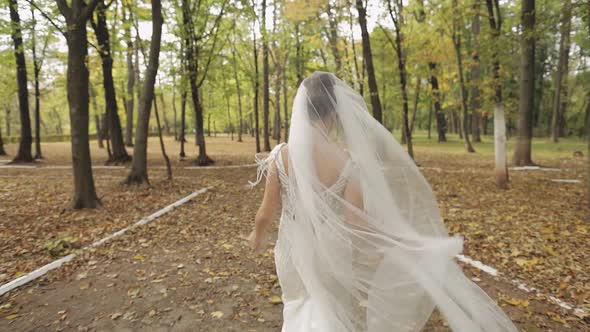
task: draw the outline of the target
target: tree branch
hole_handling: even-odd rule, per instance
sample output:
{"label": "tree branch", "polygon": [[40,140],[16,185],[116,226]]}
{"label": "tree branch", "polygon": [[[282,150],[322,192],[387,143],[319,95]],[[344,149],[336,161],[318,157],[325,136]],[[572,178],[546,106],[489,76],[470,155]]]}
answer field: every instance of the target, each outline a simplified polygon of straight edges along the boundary
{"label": "tree branch", "polygon": [[[215,32],[213,38],[213,43],[211,47],[211,51],[204,70],[203,75],[198,85],[200,87],[204,81],[206,77],[208,70],[210,64],[213,57],[213,54],[217,40],[218,33],[220,29],[220,23],[221,19],[224,14],[225,7],[228,1],[229,0],[224,0],[221,10],[217,18],[214,26]],[[224,44],[225,46],[225,41]]]}
{"label": "tree branch", "polygon": [[87,4],[80,15],[80,19],[84,21],[88,19],[93,12],[96,7],[100,1],[104,1],[102,0],[90,0],[90,3]]}
{"label": "tree branch", "polygon": [[391,45],[393,49],[397,51],[397,47],[395,43],[385,28],[380,24],[378,24],[378,25],[384,33],[386,37]]}
{"label": "tree branch", "polygon": [[63,16],[66,18],[66,21],[70,19],[71,18],[70,15],[71,14],[70,9],[67,4],[66,1],[67,0],[56,0],[56,1],[58,8]]}
{"label": "tree branch", "polygon": [[63,30],[49,17],[46,13],[35,4],[33,0],[26,0],[28,3],[41,13],[41,14],[44,18],[50,22],[50,24],[54,26],[61,34],[65,36],[65,34]]}

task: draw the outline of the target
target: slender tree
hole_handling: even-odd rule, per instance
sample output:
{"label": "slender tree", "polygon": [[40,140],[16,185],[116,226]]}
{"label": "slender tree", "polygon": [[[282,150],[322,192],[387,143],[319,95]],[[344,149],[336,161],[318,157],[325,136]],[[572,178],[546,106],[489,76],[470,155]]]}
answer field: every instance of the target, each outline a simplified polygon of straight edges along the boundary
{"label": "slender tree", "polygon": [[158,134],[159,141],[162,154],[165,162],[167,173],[167,178],[168,180],[172,180],[172,171],[171,164],[166,152],[164,143],[163,139],[161,126],[156,98],[154,96],[153,100],[154,110],[154,115],[155,115]]}
{"label": "slender tree", "polygon": [[412,140],[412,133],[409,126],[409,119],[408,115],[409,111],[407,88],[407,74],[405,61],[402,28],[404,24],[403,13],[403,2],[400,0],[393,0],[394,4],[392,4],[392,0],[388,0],[387,4],[390,17],[394,25],[395,39],[395,43],[386,32],[389,40],[395,50],[397,55],[398,69],[399,74],[400,90],[402,97],[402,141],[406,143],[407,145],[408,154],[414,159]]}
{"label": "slender tree", "polygon": [[359,92],[361,96],[364,96],[364,81],[361,77],[362,75],[361,73],[362,69],[359,69],[358,62],[358,58],[356,48],[356,43],[354,37],[354,29],[353,18],[352,5],[349,8],[349,23],[350,31],[351,45],[353,58],[354,70],[355,74],[354,85],[357,86]]}
{"label": "slender tree", "polygon": [[452,39],[454,47],[459,80],[460,97],[463,116],[462,117],[462,126],[464,142],[467,152],[471,153],[475,152],[469,137],[469,128],[466,85],[464,79],[461,44],[462,46],[462,34],[461,17],[458,6],[457,0],[452,0],[453,12],[453,18]]}
{"label": "slender tree", "polygon": [[243,122],[242,107],[242,103],[241,99],[242,95],[239,76],[238,75],[238,70],[237,59],[236,52],[237,54],[236,43],[236,22],[235,19],[233,23],[234,25],[233,29],[232,48],[232,61],[234,72],[234,79],[236,87],[237,100],[238,104],[238,114],[239,118],[238,137],[238,142],[243,142],[242,136],[243,132]]}
{"label": "slender tree", "polygon": [[[199,91],[207,76],[207,72],[213,58],[217,51],[216,49],[217,38],[220,28],[221,17],[223,17],[227,0],[222,3],[221,8],[214,21],[214,25],[211,29],[207,28],[203,28],[197,33],[195,29],[195,22],[194,18],[199,16],[202,4],[198,1],[198,6],[192,6],[188,0],[183,0],[181,8],[183,27],[183,39],[185,51],[186,63],[186,67],[191,94],[193,109],[195,112],[195,133],[196,143],[199,149],[199,154],[195,162],[201,166],[205,166],[215,162],[206,154],[205,134],[204,136],[203,106],[200,98]],[[199,59],[203,51],[203,44],[208,42],[212,45],[207,59]],[[204,60],[204,64],[202,67],[198,64],[200,60]],[[197,76],[201,74],[200,80]]]}
{"label": "slender tree", "polygon": [[127,184],[134,184],[149,183],[147,169],[147,147],[151,106],[154,99],[154,88],[158,69],[161,43],[163,19],[161,9],[161,4],[160,0],[151,0],[152,24],[152,33],[150,45],[149,60],[147,68],[144,77],[142,92],[139,99],[137,126],[135,133],[135,145],[132,163],[132,167],[126,181]]}
{"label": "slender tree", "polygon": [[295,33],[296,55],[296,62],[295,64],[297,76],[297,86],[300,86],[303,80],[305,68],[306,67],[304,55],[304,43],[303,36],[301,32],[301,22],[297,22],[295,25]]}
{"label": "slender tree", "polygon": [[368,82],[372,107],[373,117],[382,124],[382,114],[381,103],[380,101],[373,63],[370,40],[370,36],[367,27],[366,9],[363,0],[356,0],[356,5],[358,13],[359,24],[361,29],[361,33],[363,46],[363,58],[368,77]]}
{"label": "slender tree", "polygon": [[521,37],[521,54],[520,77],[520,101],[518,125],[518,134],[516,146],[513,159],[515,165],[520,166],[533,165],[531,154],[532,128],[532,118],[534,105],[535,91],[535,11],[535,0],[523,0],[521,11],[521,24],[522,28]]}
{"label": "slender tree", "polygon": [[47,36],[44,45],[41,59],[38,58],[37,53],[36,32],[37,22],[35,16],[35,9],[32,3],[30,7],[32,24],[31,25],[31,45],[33,65],[35,97],[35,109],[34,113],[35,123],[35,154],[34,159],[43,159],[41,148],[41,131],[40,124],[41,120],[40,115],[40,87],[39,78],[42,64],[41,62],[49,41],[49,33]]}
{"label": "slender tree", "polygon": [[180,46],[180,55],[181,71],[180,75],[181,79],[180,87],[181,91],[181,104],[180,127],[180,131],[179,135],[180,147],[179,159],[183,161],[186,156],[184,146],[186,141],[185,136],[185,130],[186,108],[187,98],[188,92],[186,86],[187,77],[186,76],[187,58],[185,54],[184,41]]}
{"label": "slender tree", "polygon": [[328,15],[328,29],[329,27],[328,38],[334,59],[335,65],[335,72],[338,77],[342,77],[342,59],[339,48],[338,43],[339,40],[338,35],[338,17],[337,12],[339,8],[338,4],[334,5],[331,0],[327,0],[327,6],[326,11]]}
{"label": "slender tree", "polygon": [[[590,209],[590,116],[588,116],[586,122],[588,130],[586,134],[587,136],[588,149],[587,150],[587,204]],[[587,5],[587,25],[589,36],[590,34],[590,0],[588,0]],[[587,108],[587,112],[590,113],[590,92],[589,94]],[[588,222],[590,222],[590,215],[588,218]]]}
{"label": "slender tree", "polygon": [[473,137],[473,142],[481,142],[481,133],[480,129],[481,121],[481,114],[480,116],[481,108],[481,93],[480,89],[481,79],[480,47],[479,41],[480,29],[480,18],[481,0],[475,0],[473,7],[472,31],[473,39],[472,59],[470,69],[470,80],[471,90],[469,96],[470,100],[471,118],[471,130]]}
{"label": "slender tree", "polygon": [[131,33],[131,27],[133,19],[131,7],[127,17],[126,12],[126,6],[124,1],[123,10],[124,39],[126,46],[127,81],[126,86],[126,95],[125,100],[126,104],[125,145],[129,147],[133,147],[133,117],[135,105],[135,68],[133,59],[134,55],[134,45]]}
{"label": "slender tree", "polygon": [[7,155],[7,154],[4,148],[4,142],[2,136],[2,131],[0,126],[0,156],[4,156]]}
{"label": "slender tree", "polygon": [[443,111],[441,105],[441,96],[439,88],[438,79],[436,74],[437,62],[429,62],[430,76],[429,80],[431,85],[432,93],[432,97],[434,100],[434,106],[435,114],[437,125],[438,141],[439,143],[447,141],[446,137],[447,127],[447,122]]}
{"label": "slender tree", "polygon": [[[429,134],[430,132],[432,105],[434,106],[435,116],[437,125],[438,143],[445,142],[447,141],[446,137],[446,133],[448,129],[445,114],[442,109],[441,102],[441,95],[438,82],[437,69],[438,64],[432,59],[428,62],[429,76],[428,80],[431,87],[431,107],[429,115]],[[415,15],[416,19],[419,23],[423,23],[426,18],[426,12],[424,9],[424,0],[419,0],[417,11]]]}
{"label": "slender tree", "polygon": [[163,127],[165,132],[167,136],[171,135],[171,130],[167,115],[167,109],[163,91],[161,91],[158,95],[161,104],[162,116]]}
{"label": "slender tree", "polygon": [[31,126],[29,114],[29,105],[27,83],[27,72],[22,35],[22,30],[18,8],[17,0],[9,0],[9,8],[11,23],[11,36],[13,41],[16,64],[18,91],[18,95],[20,119],[21,130],[19,147],[16,155],[12,162],[33,162],[32,149],[32,141]]}
{"label": "slender tree", "polygon": [[269,81],[269,55],[268,34],[266,28],[266,0],[262,0],[262,16],[261,23],[263,62],[263,142],[264,146],[263,147],[264,151],[270,151],[269,122],[269,118],[270,106],[269,108],[270,99],[269,90],[270,92]]}
{"label": "slender tree", "polygon": [[112,154],[106,163],[124,163],[129,161],[130,157],[127,153],[123,139],[122,129],[118,112],[118,108],[113,75],[113,61],[110,43],[110,36],[108,28],[106,16],[107,6],[103,0],[99,0],[95,11],[96,17],[91,19],[92,26],[94,30],[98,43],[102,65],[103,83],[106,111],[106,117],[109,139],[112,149]]}
{"label": "slender tree", "polygon": [[6,128],[6,136],[10,136],[11,134],[11,111],[12,111],[11,107],[7,104],[4,105],[4,106],[6,114],[5,122]]}
{"label": "slender tree", "polygon": [[285,142],[288,142],[289,134],[289,115],[288,111],[287,88],[287,75],[288,57],[286,52],[284,57],[284,61],[282,73],[282,82],[283,104],[283,108],[284,116],[283,114],[284,128],[284,138]]}
{"label": "slender tree", "polygon": [[560,28],[560,34],[559,55],[558,64],[555,81],[555,91],[551,127],[551,140],[554,142],[558,142],[559,138],[563,135],[564,121],[564,116],[568,97],[567,78],[569,71],[570,36],[571,30],[571,25],[572,7],[571,0],[565,0],[563,4],[562,9]]}
{"label": "slender tree", "polygon": [[172,82],[172,97],[173,119],[173,128],[174,140],[177,141],[178,139],[178,134],[177,113],[176,96],[176,92],[177,86],[176,88],[177,74],[176,70],[173,66],[171,74],[173,79]]}
{"label": "slender tree", "polygon": [[508,184],[509,178],[506,157],[506,123],[504,111],[504,105],[502,93],[502,87],[500,79],[500,65],[498,52],[498,48],[500,44],[501,29],[502,25],[502,17],[499,4],[499,0],[486,0],[486,4],[488,12],[488,18],[491,30],[493,47],[492,59],[493,58],[492,70],[493,74],[493,84],[495,92],[494,103],[494,138],[495,160],[495,174],[497,187],[504,189],[508,189]]}
{"label": "slender tree", "polygon": [[258,47],[255,30],[254,29],[254,25],[253,23],[252,31],[253,39],[252,37],[253,49],[254,72],[253,79],[254,97],[253,101],[254,117],[254,129],[256,145],[256,151],[257,153],[261,152],[260,140],[259,119],[259,87],[260,83],[259,76],[258,51]]}

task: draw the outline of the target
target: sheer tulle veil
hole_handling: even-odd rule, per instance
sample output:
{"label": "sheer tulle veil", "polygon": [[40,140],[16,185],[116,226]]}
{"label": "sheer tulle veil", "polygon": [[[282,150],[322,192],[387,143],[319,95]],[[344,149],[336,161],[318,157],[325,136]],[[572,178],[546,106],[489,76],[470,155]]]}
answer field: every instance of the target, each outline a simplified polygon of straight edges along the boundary
{"label": "sheer tulle veil", "polygon": [[[513,324],[491,298],[464,275],[454,258],[462,249],[462,238],[449,236],[442,221],[434,193],[413,161],[387,130],[371,116],[362,97],[332,73],[316,72],[301,83],[294,100],[289,135],[288,162],[288,184],[285,204],[294,207],[293,222],[285,225],[292,251],[293,263],[324,321],[331,331],[421,331],[436,306],[454,331],[518,331]],[[339,193],[331,188],[335,178],[344,174],[347,180],[346,188]],[[259,175],[273,159],[269,158],[262,163]]]}

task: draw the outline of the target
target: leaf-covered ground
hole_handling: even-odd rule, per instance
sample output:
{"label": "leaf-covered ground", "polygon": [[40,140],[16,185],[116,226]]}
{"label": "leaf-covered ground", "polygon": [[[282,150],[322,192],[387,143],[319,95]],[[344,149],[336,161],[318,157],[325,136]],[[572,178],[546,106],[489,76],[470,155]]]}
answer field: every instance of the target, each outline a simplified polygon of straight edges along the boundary
{"label": "leaf-covered ground", "polygon": [[[71,187],[70,171],[42,169],[0,169],[0,273],[3,283],[52,260],[50,249],[58,256],[66,254],[69,248],[61,248],[59,240],[75,239],[75,247],[90,243],[140,219],[200,188],[210,185],[211,191],[144,226],[92,251],[83,251],[73,262],[22,288],[0,297],[0,331],[126,331],[139,330],[164,331],[279,331],[281,323],[280,291],[274,270],[271,243],[263,255],[252,255],[240,238],[249,231],[262,191],[246,189],[246,181],[254,177],[254,168],[220,169],[181,169],[181,163],[175,162],[175,181],[166,183],[162,169],[151,172],[153,188],[121,187],[119,183],[128,171],[120,169],[97,169],[95,179],[105,208],[97,211],[72,211],[67,208]],[[524,331],[589,331],[590,321],[550,303],[546,298],[517,289],[509,280],[517,278],[549,295],[555,296],[584,309],[589,303],[589,225],[583,221],[589,212],[583,205],[585,190],[583,185],[551,182],[554,178],[583,179],[583,162],[572,158],[547,158],[540,161],[549,166],[559,167],[561,171],[511,171],[511,190],[496,190],[488,156],[441,153],[428,148],[418,148],[418,161],[437,194],[445,220],[450,230],[466,237],[465,254],[499,269],[504,275],[495,279],[471,267],[465,267],[466,273],[491,295]],[[249,163],[251,142],[240,145],[219,139],[211,144],[211,155],[223,164]],[[443,320],[436,313],[428,324],[427,331],[449,331]],[[46,164],[63,165],[67,164],[67,153],[63,152],[63,159],[50,157]],[[48,151],[61,151],[59,146],[49,146]],[[160,158],[154,147],[150,158]]]}

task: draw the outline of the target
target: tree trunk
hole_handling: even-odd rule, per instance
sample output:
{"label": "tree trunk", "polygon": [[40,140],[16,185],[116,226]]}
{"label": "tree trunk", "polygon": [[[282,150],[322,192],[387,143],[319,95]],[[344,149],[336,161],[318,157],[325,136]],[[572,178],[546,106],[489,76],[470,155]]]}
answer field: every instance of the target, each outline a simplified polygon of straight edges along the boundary
{"label": "tree trunk", "polygon": [[256,149],[257,153],[261,152],[260,142],[259,119],[259,79],[258,56],[258,48],[256,40],[255,32],[253,32],[253,42],[254,64],[255,71],[254,76],[254,98],[253,102],[255,127]]}
{"label": "tree trunk", "polygon": [[187,100],[186,77],[187,57],[186,59],[185,41],[182,41],[180,47],[181,79],[180,77],[181,83],[180,82],[181,92],[181,99],[180,130],[179,134],[180,148],[179,159],[182,161],[186,157],[184,149],[184,145],[186,141],[185,136],[186,105]]}
{"label": "tree trunk", "polygon": [[[589,115],[587,122],[587,126],[589,129],[586,134],[587,136],[588,149],[587,150],[587,205],[589,209],[590,207],[590,117]],[[587,24],[588,32],[590,35],[590,0],[588,0],[587,7]],[[588,101],[587,110],[590,114],[590,92]],[[588,222],[590,222],[590,215],[588,218]]]}
{"label": "tree trunk", "polygon": [[234,33],[232,41],[232,58],[234,73],[234,77],[236,88],[238,107],[239,124],[238,131],[238,142],[243,142],[242,136],[244,128],[243,127],[243,116],[242,112],[241,91],[240,81],[239,79],[238,72],[237,59],[236,54],[237,52],[235,44],[236,40],[235,25],[235,19],[234,21]]}
{"label": "tree trunk", "polygon": [[22,31],[18,9],[17,0],[9,0],[9,7],[11,23],[11,34],[14,46],[14,51],[16,62],[16,72],[18,88],[18,93],[20,120],[21,129],[20,140],[18,151],[12,162],[33,162],[32,149],[32,139],[31,126],[29,114],[29,105],[27,85],[27,77],[25,57],[22,36]]}
{"label": "tree trunk", "polygon": [[185,136],[185,126],[186,112],[187,92],[184,86],[181,95],[181,107],[180,130],[179,138],[180,142],[180,152],[179,156],[180,160],[183,160],[186,156],[185,152],[184,147],[186,141]]}
{"label": "tree trunk", "polygon": [[6,136],[8,136],[8,138],[11,134],[11,107],[7,105],[5,105],[6,117],[5,121],[6,129]]}
{"label": "tree trunk", "polygon": [[172,99],[173,117],[173,128],[174,140],[177,141],[178,139],[178,133],[177,116],[176,95],[176,71],[173,71],[172,95]]}
{"label": "tree trunk", "polygon": [[104,114],[100,115],[101,133],[100,132],[101,140],[106,140],[106,146],[107,150],[108,160],[112,160],[112,154],[110,146],[110,141],[108,121],[107,115],[103,113]]}
{"label": "tree trunk", "polygon": [[211,137],[211,114],[208,114],[207,120],[208,118],[207,125],[207,136],[210,137]]}
{"label": "tree trunk", "polygon": [[304,52],[303,47],[303,42],[301,39],[300,26],[300,22],[295,24],[295,33],[296,55],[296,63],[295,63],[297,78],[297,87],[302,83],[305,69],[305,64],[303,52]]}
{"label": "tree trunk", "polygon": [[68,47],[67,92],[70,111],[70,119],[72,154],[72,158],[74,177],[74,192],[73,205],[74,209],[89,208],[95,208],[99,206],[100,202],[96,194],[92,172],[88,130],[89,122],[89,73],[86,65],[87,57],[87,42],[86,19],[82,20],[72,17],[68,21],[67,43]]}
{"label": "tree trunk", "polygon": [[[223,86],[223,95],[226,102],[226,108],[227,120],[228,122],[226,128],[227,126],[228,133],[230,136],[231,141],[233,141],[234,137],[233,132],[233,125],[231,117],[231,110],[230,97],[228,93],[227,83],[227,79],[224,72],[222,76]],[[210,118],[211,114],[209,114],[209,120],[210,122]]]}
{"label": "tree trunk", "polygon": [[195,120],[196,142],[199,149],[199,154],[195,162],[198,166],[205,166],[213,163],[213,160],[207,155],[204,134],[203,108],[200,100],[199,91],[198,87],[196,83],[196,70],[192,74],[190,73],[191,69],[189,67],[189,75],[191,90],[191,95],[193,104],[193,108],[195,111]]}
{"label": "tree trunk", "polygon": [[104,147],[103,138],[104,140],[104,133],[99,109],[97,104],[95,91],[91,82],[89,82],[89,98],[92,104],[94,112],[94,118],[95,122],[96,134],[99,149],[103,149]]}
{"label": "tree trunk", "polygon": [[504,114],[504,106],[502,94],[502,88],[500,78],[500,68],[499,57],[497,49],[499,46],[499,39],[501,32],[502,19],[500,13],[499,0],[486,0],[488,12],[488,16],[490,27],[492,31],[493,51],[492,57],[493,61],[492,69],[493,73],[493,86],[495,90],[494,121],[494,140],[495,162],[495,174],[497,187],[501,189],[508,189],[509,178],[506,157],[506,122]]}
{"label": "tree trunk", "polygon": [[513,159],[515,165],[520,166],[534,165],[531,154],[532,132],[532,117],[534,105],[535,91],[535,11],[535,0],[523,0],[521,11],[521,24],[522,28],[521,37],[521,55],[520,96],[520,100],[517,141]]}
{"label": "tree trunk", "polygon": [[444,112],[442,111],[440,93],[437,76],[435,74],[437,64],[433,62],[429,62],[429,67],[431,74],[430,78],[430,82],[432,90],[432,97],[434,100],[434,107],[437,125],[438,141],[439,143],[447,141],[446,136],[447,129],[447,125]]}
{"label": "tree trunk", "polygon": [[164,125],[164,130],[166,134],[166,135],[170,136],[171,135],[171,131],[167,116],[166,115],[166,105],[163,90],[159,95],[160,100],[162,107],[162,118]]}
{"label": "tree trunk", "polygon": [[41,68],[41,65],[37,57],[36,44],[36,23],[34,7],[31,4],[31,16],[32,20],[31,37],[31,45],[33,60],[34,81],[35,95],[35,154],[34,159],[43,159],[41,151],[41,136],[40,121],[41,123],[40,114],[40,99],[39,80],[39,76]]}
{"label": "tree trunk", "polygon": [[418,77],[417,79],[415,91],[414,101],[412,113],[412,116],[410,124],[410,135],[412,135],[413,134],[415,125],[418,106],[420,98],[421,83],[421,79]]}
{"label": "tree trunk", "polygon": [[137,125],[135,136],[135,145],[132,163],[132,168],[125,183],[130,184],[135,183],[139,184],[144,183],[149,183],[147,169],[147,155],[148,135],[151,106],[154,99],[154,89],[159,63],[163,19],[161,9],[161,4],[160,0],[151,0],[152,8],[152,32],[148,66],[145,73],[142,91],[139,101]]}
{"label": "tree trunk", "polygon": [[4,148],[4,142],[2,136],[2,131],[0,127],[0,156],[4,156],[7,155],[7,154]]}
{"label": "tree trunk", "polygon": [[161,151],[166,165],[167,173],[167,178],[168,180],[172,180],[172,171],[170,162],[166,152],[162,134],[162,132],[159,115],[157,103],[156,98],[154,98],[153,101],[154,108],[154,112],[156,120],[158,134]]}
{"label": "tree trunk", "polygon": [[354,30],[352,10],[349,6],[349,22],[350,30],[351,44],[353,56],[354,69],[355,73],[355,82],[356,82],[355,86],[358,85],[358,90],[361,96],[364,96],[364,93],[363,89],[364,83],[361,77],[361,70],[359,69],[357,56],[356,45],[354,37]]}
{"label": "tree trunk", "polygon": [[283,118],[284,124],[284,132],[285,142],[288,142],[289,134],[289,121],[288,112],[287,89],[287,74],[288,56],[284,56],[285,61],[283,66],[282,75],[282,82],[283,104],[283,110],[284,114]]}
{"label": "tree trunk", "polygon": [[[126,45],[127,78],[126,89],[126,116],[125,139],[125,145],[129,147],[133,147],[133,118],[135,103],[135,68],[133,59],[134,51],[133,41],[131,36],[131,32],[132,12],[130,8],[128,18],[126,18],[124,13],[123,21],[125,21],[124,38]],[[122,9],[126,9],[124,5]]]}
{"label": "tree trunk", "polygon": [[261,28],[263,52],[263,135],[264,151],[271,151],[270,145],[269,120],[269,111],[270,113],[269,104],[270,100],[269,89],[269,58],[268,37],[266,29],[266,0],[262,0],[262,13]]}
{"label": "tree trunk", "polygon": [[115,163],[115,164],[129,162],[130,158],[125,148],[120,121],[118,113],[118,107],[113,77],[112,73],[113,69],[113,60],[110,48],[110,38],[106,18],[106,7],[103,0],[99,0],[96,10],[96,20],[92,19],[92,24],[99,46],[103,72],[103,85],[105,96],[105,100],[109,138],[112,148],[112,155],[106,164]]}
{"label": "tree trunk", "polygon": [[378,92],[378,88],[375,76],[375,72],[373,64],[372,54],[370,42],[370,36],[367,29],[366,12],[366,8],[364,7],[363,0],[356,0],[356,5],[359,17],[359,22],[362,34],[363,50],[363,57],[368,77],[368,81],[373,115],[376,120],[382,123],[382,110]]}
{"label": "tree trunk", "polygon": [[461,47],[462,31],[461,33],[462,26],[460,26],[460,15],[458,7],[457,0],[453,0],[453,31],[452,36],[456,58],[456,62],[458,71],[460,94],[461,99],[462,115],[463,113],[462,120],[463,124],[462,129],[465,145],[467,152],[471,153],[475,152],[473,147],[469,138],[469,127],[467,101],[467,93],[464,80]]}
{"label": "tree trunk", "polygon": [[555,91],[551,127],[551,140],[556,143],[562,135],[564,125],[563,120],[568,96],[567,82],[569,59],[570,43],[571,21],[572,9],[571,0],[566,0],[562,8],[563,9],[560,27],[560,37],[559,58],[555,81]]}
{"label": "tree trunk", "polygon": [[476,0],[473,7],[475,14],[472,21],[473,47],[472,55],[471,78],[470,84],[471,84],[470,102],[471,114],[471,130],[473,137],[473,142],[481,142],[481,136],[480,127],[481,117],[480,113],[481,103],[480,96],[481,94],[480,89],[481,79],[480,81],[481,73],[481,68],[479,54],[480,17],[481,0]]}
{"label": "tree trunk", "polygon": [[281,73],[282,71],[279,64],[277,59],[276,69],[275,86],[275,107],[273,133],[273,137],[279,145],[281,138],[281,115],[280,111],[281,111],[280,103],[281,81]]}
{"label": "tree trunk", "polygon": [[432,118],[433,103],[431,98],[429,104],[428,122],[428,128],[427,126],[428,132],[428,139],[431,139]]}
{"label": "tree trunk", "polygon": [[327,6],[327,11],[329,23],[329,40],[332,51],[334,58],[336,70],[336,76],[342,77],[342,62],[341,57],[338,46],[338,24],[337,15],[332,11],[338,11],[338,8],[332,8],[329,0]]}
{"label": "tree trunk", "polygon": [[184,38],[186,55],[187,71],[189,78],[191,96],[194,112],[195,110],[195,133],[196,143],[199,149],[199,154],[195,162],[200,166],[205,166],[214,162],[207,154],[204,134],[203,115],[203,108],[200,100],[199,89],[197,82],[198,61],[197,46],[196,44],[198,37],[195,33],[194,28],[194,23],[192,19],[189,1],[183,0],[182,5],[183,23],[186,29]]}
{"label": "tree trunk", "polygon": [[[406,70],[403,45],[402,44],[403,37],[401,32],[403,21],[403,5],[400,1],[396,0],[393,7],[390,0],[387,1],[389,14],[394,24],[395,39],[395,43],[392,42],[397,55],[398,68],[400,85],[400,90],[402,97],[402,142],[407,144],[408,153],[413,160],[414,158],[412,140],[412,132],[409,126],[409,112],[407,88],[407,74]],[[371,84],[369,84],[371,91],[376,91],[371,88]],[[359,17],[361,16],[360,9],[359,10]],[[370,96],[374,96],[372,92]],[[377,120],[381,122],[381,118]],[[357,8],[359,5],[357,1]]]}

